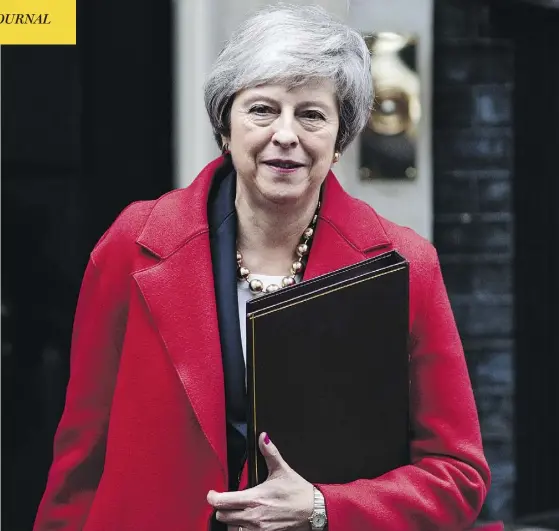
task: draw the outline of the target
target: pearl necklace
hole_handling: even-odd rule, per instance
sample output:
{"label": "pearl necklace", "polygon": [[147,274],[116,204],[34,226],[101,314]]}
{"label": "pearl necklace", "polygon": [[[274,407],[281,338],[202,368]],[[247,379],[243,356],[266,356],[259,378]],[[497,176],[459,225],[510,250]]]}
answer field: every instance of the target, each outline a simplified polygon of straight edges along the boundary
{"label": "pearl necklace", "polygon": [[304,258],[308,255],[310,248],[310,241],[314,234],[320,207],[320,200],[310,225],[304,231],[296,250],[297,259],[293,263],[290,270],[290,274],[282,278],[281,285],[275,284],[270,284],[264,290],[264,285],[262,281],[255,278],[249,281],[250,270],[242,264],[242,255],[238,249],[236,255],[237,263],[237,275],[239,279],[247,282],[252,293],[256,294],[264,292],[267,293],[275,292],[283,287],[287,287],[296,284],[296,275],[303,273],[306,262]]}

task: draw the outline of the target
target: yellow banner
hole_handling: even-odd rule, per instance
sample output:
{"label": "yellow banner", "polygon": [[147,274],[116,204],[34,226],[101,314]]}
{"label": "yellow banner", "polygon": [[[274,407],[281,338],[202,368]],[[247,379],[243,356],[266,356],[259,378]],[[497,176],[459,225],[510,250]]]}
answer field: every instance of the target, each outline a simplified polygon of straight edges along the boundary
{"label": "yellow banner", "polygon": [[0,44],[76,44],[76,0],[0,0]]}

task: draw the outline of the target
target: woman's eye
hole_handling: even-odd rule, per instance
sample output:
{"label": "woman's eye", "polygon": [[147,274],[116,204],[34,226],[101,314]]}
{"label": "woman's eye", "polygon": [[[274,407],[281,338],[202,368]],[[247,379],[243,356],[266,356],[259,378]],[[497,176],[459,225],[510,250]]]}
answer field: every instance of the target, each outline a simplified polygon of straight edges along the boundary
{"label": "woman's eye", "polygon": [[318,111],[312,110],[308,110],[301,113],[303,118],[311,120],[324,120],[324,115]]}
{"label": "woman's eye", "polygon": [[255,105],[250,108],[250,112],[257,115],[262,116],[267,115],[273,113],[273,109],[271,107],[264,105]]}

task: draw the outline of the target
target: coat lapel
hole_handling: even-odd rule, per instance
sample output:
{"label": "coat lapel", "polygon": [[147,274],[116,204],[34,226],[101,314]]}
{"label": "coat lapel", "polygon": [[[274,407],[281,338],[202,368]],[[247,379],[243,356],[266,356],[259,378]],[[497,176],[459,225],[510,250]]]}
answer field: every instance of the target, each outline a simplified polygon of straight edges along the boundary
{"label": "coat lapel", "polygon": [[236,184],[236,174],[232,172],[220,180],[215,178],[208,206],[208,212],[210,228],[210,241],[214,279],[224,378],[224,385],[226,404],[227,455],[229,476],[229,490],[237,489],[237,476],[246,452],[246,414],[247,400],[245,386],[245,365],[241,340],[238,299],[236,250],[237,246],[237,219],[235,206]]}
{"label": "coat lapel", "polygon": [[227,420],[240,432],[243,443],[246,436],[246,419],[245,404],[246,400],[245,383],[245,366],[241,342],[238,306],[236,249],[237,235],[237,219],[235,205],[236,178],[234,171],[220,180],[215,179],[208,208],[210,231],[210,242],[216,301],[224,374]]}
{"label": "coat lapel", "polygon": [[214,173],[225,168],[221,158],[207,166],[193,184],[185,190],[174,191],[160,199],[136,242],[161,260],[151,268],[137,272],[133,275],[145,300],[149,312],[189,399],[202,430],[217,456],[225,478],[227,474],[227,464],[224,381],[211,256],[206,204]]}
{"label": "coat lapel", "polygon": [[322,198],[322,206],[320,211],[315,234],[304,275],[304,280],[312,278],[358,262],[364,259],[386,251],[390,248],[391,243],[376,212],[367,204],[348,195],[343,189],[331,171],[325,180]]}

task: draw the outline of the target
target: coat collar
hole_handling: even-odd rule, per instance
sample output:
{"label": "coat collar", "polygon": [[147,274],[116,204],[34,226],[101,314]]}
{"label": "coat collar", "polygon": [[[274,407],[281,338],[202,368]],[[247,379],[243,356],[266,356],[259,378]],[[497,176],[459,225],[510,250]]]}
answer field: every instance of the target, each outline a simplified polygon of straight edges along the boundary
{"label": "coat collar", "polygon": [[[212,182],[216,171],[229,173],[232,169],[229,158],[219,157],[205,167],[191,185],[186,188],[170,192],[158,200],[137,240],[138,243],[160,259],[165,259],[192,238],[209,229],[208,224],[207,205]],[[346,193],[332,172],[329,172],[324,184],[323,201],[319,218],[329,224],[358,252],[365,253],[389,245],[390,241],[377,214],[370,206]]]}

